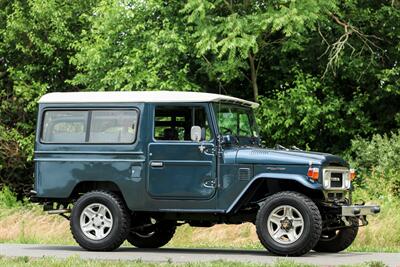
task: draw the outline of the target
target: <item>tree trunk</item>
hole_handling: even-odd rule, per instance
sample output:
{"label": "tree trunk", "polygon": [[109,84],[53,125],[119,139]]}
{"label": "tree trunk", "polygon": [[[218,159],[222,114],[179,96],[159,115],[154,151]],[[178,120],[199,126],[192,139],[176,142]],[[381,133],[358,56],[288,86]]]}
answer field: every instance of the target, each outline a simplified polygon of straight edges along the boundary
{"label": "tree trunk", "polygon": [[253,93],[254,101],[257,102],[258,102],[258,94],[257,76],[256,69],[254,59],[254,54],[253,56],[250,52],[249,54],[249,61],[251,72],[251,82],[253,89]]}

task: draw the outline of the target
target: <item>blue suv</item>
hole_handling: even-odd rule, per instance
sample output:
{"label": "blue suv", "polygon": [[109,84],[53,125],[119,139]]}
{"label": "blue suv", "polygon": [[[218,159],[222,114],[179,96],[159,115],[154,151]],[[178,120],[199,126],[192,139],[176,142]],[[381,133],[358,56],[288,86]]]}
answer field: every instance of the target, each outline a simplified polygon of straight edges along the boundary
{"label": "blue suv", "polygon": [[303,151],[297,148],[287,149],[281,146],[270,149],[261,146],[253,110],[259,104],[232,97],[208,93],[154,91],[150,92],[98,92],[52,93],[44,95],[39,102],[37,133],[35,143],[35,184],[32,193],[32,200],[43,204],[45,210],[52,214],[59,214],[69,219],[73,236],[79,245],[87,250],[108,251],[116,249],[126,240],[138,248],[157,248],[167,244],[174,234],[176,227],[184,223],[198,227],[209,227],[215,224],[240,224],[244,222],[254,223],[260,240],[267,250],[278,255],[302,255],[312,250],[324,252],[336,252],[346,249],[356,237],[359,227],[367,224],[366,215],[379,213],[379,206],[352,205],[351,196],[351,182],[355,174],[346,161],[339,157],[329,154]]}

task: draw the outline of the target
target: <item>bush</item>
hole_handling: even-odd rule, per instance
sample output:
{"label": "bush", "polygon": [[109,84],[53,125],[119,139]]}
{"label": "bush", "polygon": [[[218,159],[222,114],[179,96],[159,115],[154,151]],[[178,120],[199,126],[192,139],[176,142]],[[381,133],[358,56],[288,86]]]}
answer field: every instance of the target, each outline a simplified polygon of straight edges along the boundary
{"label": "bush", "polygon": [[10,190],[7,186],[3,186],[2,190],[0,192],[0,207],[3,208],[13,208],[21,206],[21,202],[17,200],[16,194]]}
{"label": "bush", "polygon": [[400,198],[400,131],[389,135],[374,135],[371,140],[361,139],[359,138],[352,141],[351,147],[347,153],[347,157],[355,168],[357,168],[358,175],[354,183],[357,189],[364,189],[371,198],[392,198],[390,197]]}
{"label": "bush", "polygon": [[27,137],[20,134],[17,130],[4,127],[0,123],[0,188],[4,186],[9,186],[12,191],[16,192],[19,198],[26,196],[32,188],[33,178],[33,163],[32,159],[33,155],[33,140],[34,136],[33,134]]}

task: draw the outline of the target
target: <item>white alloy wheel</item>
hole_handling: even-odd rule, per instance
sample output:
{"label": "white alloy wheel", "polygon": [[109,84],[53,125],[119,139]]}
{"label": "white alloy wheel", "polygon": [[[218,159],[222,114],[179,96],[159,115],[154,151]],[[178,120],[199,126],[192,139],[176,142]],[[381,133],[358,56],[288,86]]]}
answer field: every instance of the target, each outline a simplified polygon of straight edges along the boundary
{"label": "white alloy wheel", "polygon": [[304,228],[304,222],[303,217],[299,211],[295,208],[291,206],[287,205],[282,205],[277,207],[272,211],[268,217],[267,222],[268,232],[272,239],[280,244],[291,244],[297,241],[301,236],[303,232]]}
{"label": "white alloy wheel", "polygon": [[113,218],[111,213],[109,209],[105,205],[98,203],[92,203],[83,209],[80,218],[80,228],[86,237],[92,240],[100,240],[108,236],[112,229],[113,225]]}

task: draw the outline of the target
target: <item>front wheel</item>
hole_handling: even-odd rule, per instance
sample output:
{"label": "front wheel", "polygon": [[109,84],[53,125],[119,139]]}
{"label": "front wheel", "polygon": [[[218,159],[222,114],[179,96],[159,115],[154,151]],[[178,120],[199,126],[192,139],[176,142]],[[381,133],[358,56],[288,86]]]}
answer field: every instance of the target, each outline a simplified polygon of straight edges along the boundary
{"label": "front wheel", "polygon": [[317,207],[313,201],[304,195],[296,192],[282,192],[269,196],[260,208],[257,215],[256,222],[256,226],[257,234],[261,242],[266,249],[275,254],[285,256],[299,256],[309,252],[315,245],[318,241],[321,234],[322,224],[321,216]]}
{"label": "front wheel", "polygon": [[323,231],[320,238],[318,242],[313,249],[314,251],[321,252],[325,252],[336,253],[344,250],[352,244],[356,237],[358,233],[358,218],[349,218],[348,220],[352,225],[351,227],[338,230]]}

